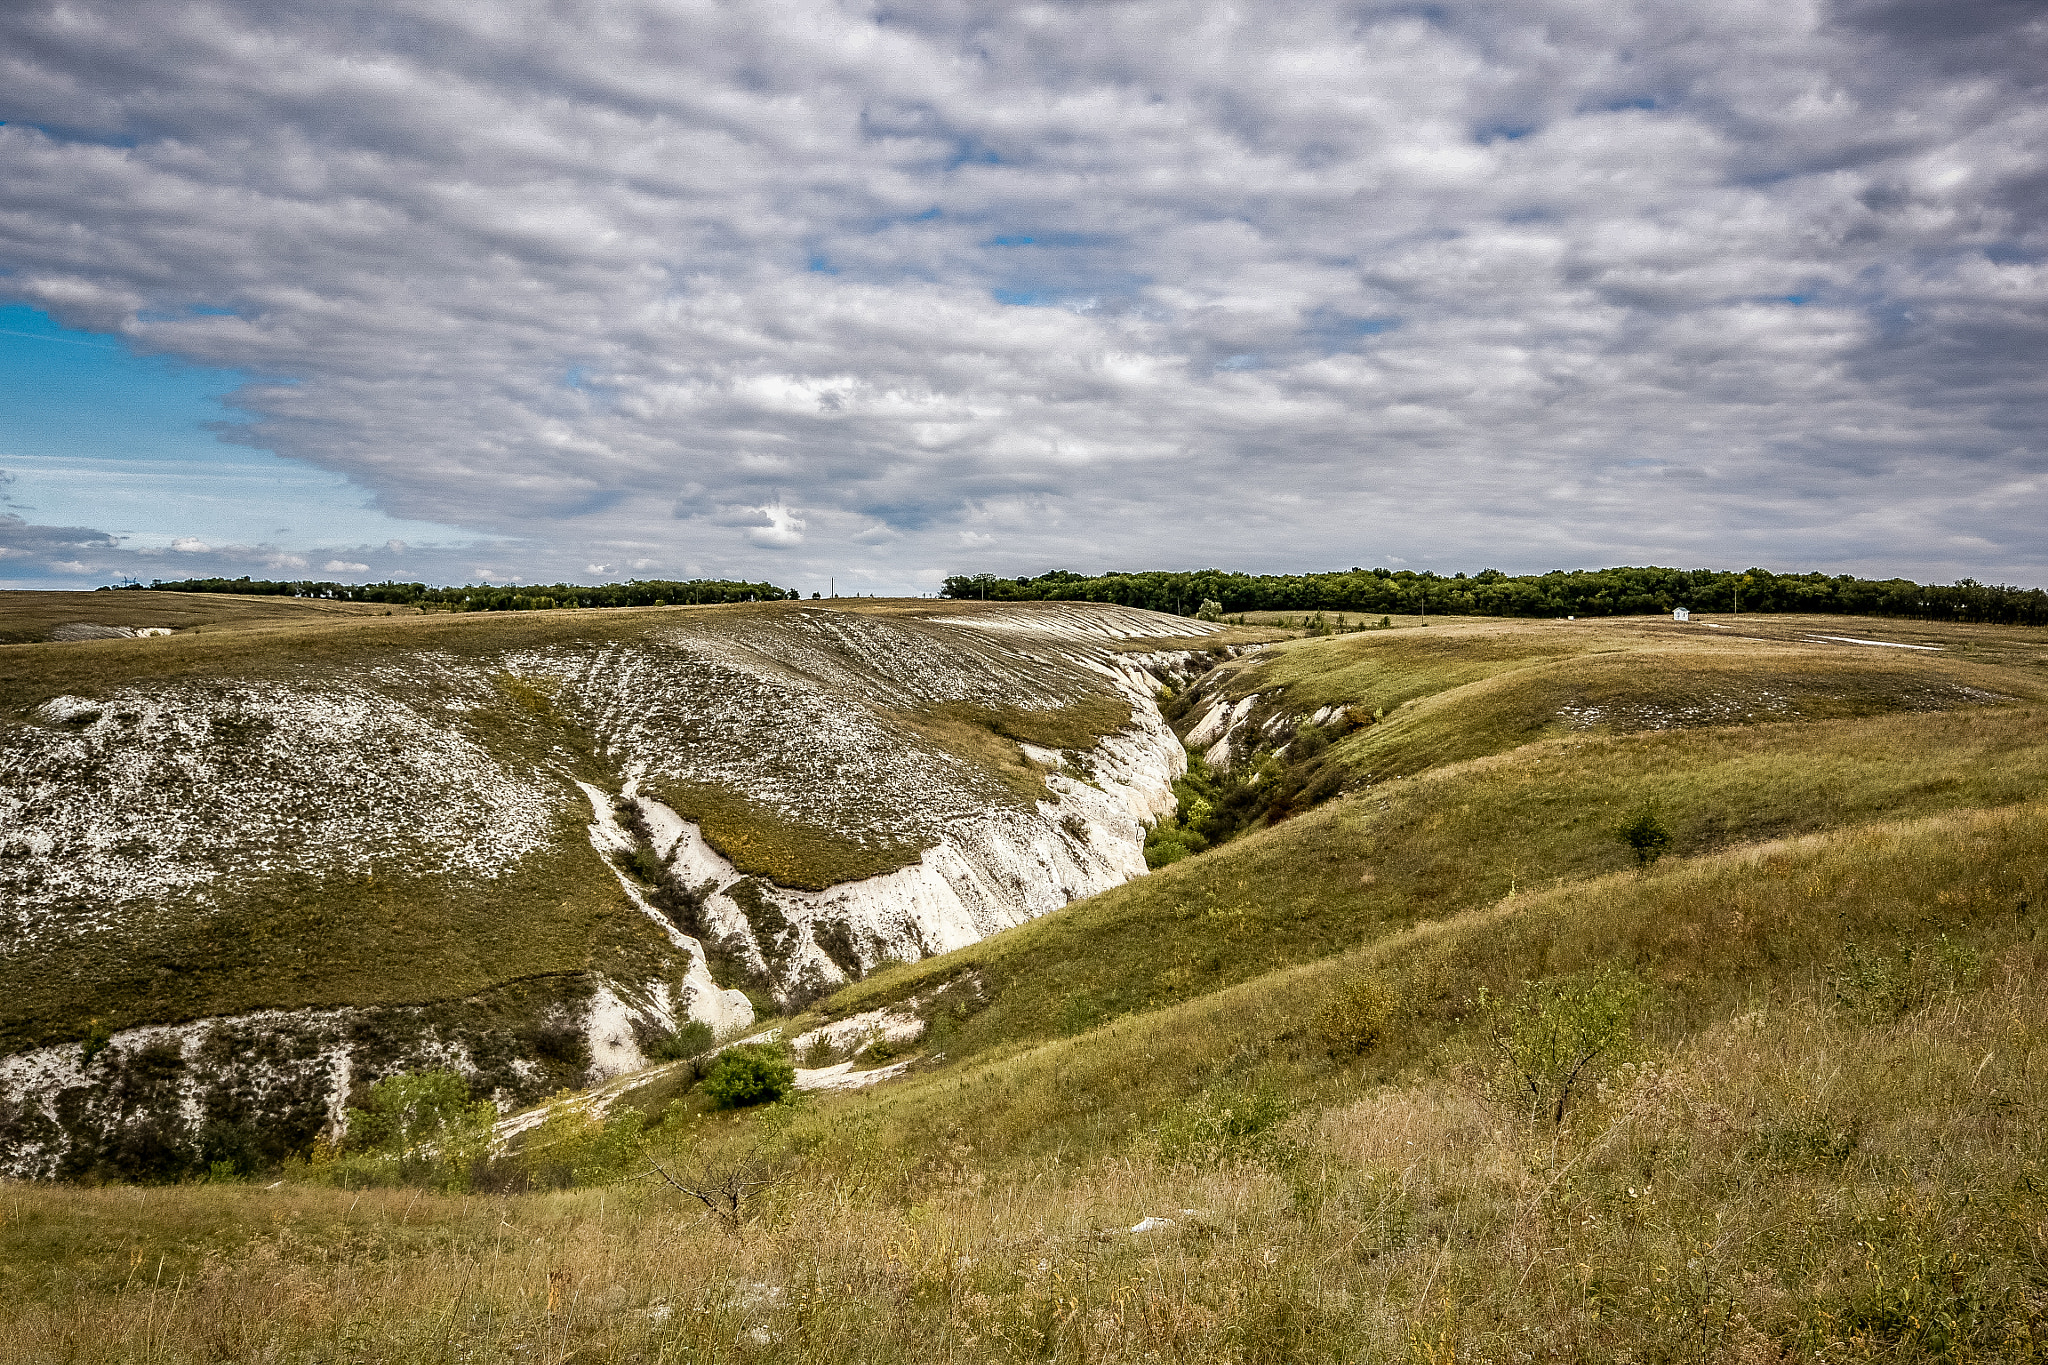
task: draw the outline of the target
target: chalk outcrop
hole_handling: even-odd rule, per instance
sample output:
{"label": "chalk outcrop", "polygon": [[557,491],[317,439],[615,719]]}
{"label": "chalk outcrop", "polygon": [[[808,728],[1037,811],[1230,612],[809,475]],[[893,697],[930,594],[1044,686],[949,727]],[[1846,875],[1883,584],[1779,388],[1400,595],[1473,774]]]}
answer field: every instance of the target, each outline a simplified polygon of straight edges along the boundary
{"label": "chalk outcrop", "polygon": [[[1111,606],[1063,603],[880,609],[792,603],[772,608],[647,613],[622,630],[597,613],[553,613],[497,645],[499,623],[437,622],[346,665],[221,648],[217,668],[92,686],[85,675],[0,726],[0,950],[25,983],[40,964],[78,977],[76,995],[17,988],[0,1040],[0,1174],[133,1173],[158,1160],[210,1161],[205,1142],[301,1145],[337,1124],[351,1095],[383,1073],[433,1064],[457,1068],[508,1106],[640,1068],[658,1043],[695,1020],[728,1037],[754,1024],[757,1000],[797,1005],[876,966],[960,947],[1143,873],[1144,828],[1168,809],[1186,756],[1153,700],[1158,686],[1206,668],[1206,624]],[[812,844],[851,850],[851,878],[800,862]]]}

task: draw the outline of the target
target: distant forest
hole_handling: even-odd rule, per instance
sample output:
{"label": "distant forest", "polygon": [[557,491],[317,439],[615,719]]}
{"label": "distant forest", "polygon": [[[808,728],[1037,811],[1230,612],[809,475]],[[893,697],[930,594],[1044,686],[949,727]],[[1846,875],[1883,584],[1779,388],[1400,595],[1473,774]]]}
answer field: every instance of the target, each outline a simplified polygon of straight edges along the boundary
{"label": "distant forest", "polygon": [[1249,575],[1221,571],[1109,573],[1093,577],[1059,570],[1028,579],[969,574],[945,579],[942,596],[960,599],[1093,601],[1194,616],[1205,600],[1218,602],[1224,615],[1253,611],[1307,611],[1536,617],[1639,615],[1668,612],[1679,606],[1702,612],[1810,612],[2032,625],[2048,625],[2048,590],[1984,585],[1968,578],[1946,586],[1819,574],[1782,575],[1755,568],[1742,572],[1638,566],[1514,576],[1490,569],[1470,576],[1378,568],[1298,575]]}
{"label": "distant forest", "polygon": [[[430,587],[422,583],[387,582],[359,585],[328,582],[242,579],[157,580],[147,585],[147,590],[315,598],[349,602],[406,605],[457,611],[533,610],[724,603],[795,599],[799,593],[772,584],[721,580],[644,580],[621,584],[586,586],[564,584],[496,587]],[[142,589],[143,584],[130,584],[110,591]]]}

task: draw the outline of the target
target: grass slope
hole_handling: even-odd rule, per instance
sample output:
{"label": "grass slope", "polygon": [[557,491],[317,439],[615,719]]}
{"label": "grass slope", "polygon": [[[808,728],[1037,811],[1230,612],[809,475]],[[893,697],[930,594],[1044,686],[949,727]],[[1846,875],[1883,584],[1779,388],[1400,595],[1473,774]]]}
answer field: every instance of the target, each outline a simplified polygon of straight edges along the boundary
{"label": "grass slope", "polygon": [[2048,792],[2048,708],[2030,704],[1955,713],[1549,740],[1349,797],[955,953],[879,973],[825,1001],[821,1011],[834,1018],[909,998],[971,971],[979,974],[989,1005],[965,1021],[939,1021],[942,1048],[955,1058],[987,1046],[1075,1033],[1132,1011],[1152,1009],[1284,966],[1345,950],[1401,927],[1490,905],[1511,892],[1620,872],[1631,859],[1611,831],[1646,801],[1663,811],[1681,856],[1867,822],[2020,803]]}
{"label": "grass slope", "polygon": [[[583,1130],[563,1118],[546,1159],[603,1188],[485,1198],[322,1188],[316,1166],[271,1189],[235,1184],[153,1191],[0,1190],[0,1351],[20,1360],[389,1359],[717,1360],[1724,1361],[2036,1360],[2048,1354],[2048,945],[2037,929],[2048,872],[2048,766],[2029,635],[1984,636],[1966,686],[2014,697],[1943,712],[1900,707],[1890,682],[1859,695],[1872,714],[1537,739],[1503,721],[1497,751],[1379,784],[965,951],[864,981],[827,1003],[840,1016],[973,974],[987,1005],[936,1019],[927,1057],[886,1087],[727,1116],[686,1101]],[[1533,1021],[1582,1000],[1617,1002],[1562,1114],[1517,1100]],[[728,1229],[651,1173],[649,1158],[684,1179],[761,1179]],[[1678,834],[1672,856],[1636,871],[1610,830],[1650,799]],[[1437,693],[1508,676],[1463,677],[1448,660]]]}
{"label": "grass slope", "polygon": [[[2027,632],[1993,627],[1942,627],[1903,633],[1839,618],[1791,617],[1717,631],[1712,623],[1628,620],[1584,623],[1462,620],[1421,630],[1375,631],[1284,643],[1227,666],[1204,681],[1199,695],[1233,702],[1257,694],[1254,723],[1273,717],[1303,718],[1333,705],[1360,717],[1381,711],[1385,720],[1339,739],[1323,762],[1341,769],[1352,783],[1410,774],[1564,732],[1607,733],[1937,710],[2001,699],[2048,696],[2048,655]],[[1832,642],[1827,636],[1943,645],[1939,653]]]}
{"label": "grass slope", "polygon": [[140,591],[82,593],[69,591],[0,591],[0,644],[34,643],[49,640],[51,630],[73,624],[138,628],[167,628],[180,632],[326,624],[340,619],[415,614],[415,608],[304,599]]}
{"label": "grass slope", "polygon": [[[13,1359],[446,1358],[453,1351],[582,1359],[982,1361],[1044,1358],[1282,1360],[2032,1359],[2048,1317],[2038,1281],[2048,1008],[2035,988],[2044,952],[2020,904],[2044,871],[2048,810],[2035,802],[2004,811],[1954,813],[1705,856],[1527,895],[1099,1030],[797,1111],[652,1129],[652,1155],[686,1175],[740,1155],[799,1160],[795,1174],[754,1197],[739,1236],[693,1218],[660,1183],[486,1200],[253,1186],[94,1192],[15,1188],[0,1194],[0,1345]],[[1627,971],[1651,990],[1626,1061],[1604,1068],[1561,1127],[1532,1125],[1485,1101],[1490,1056],[1479,994],[1598,967]],[[1363,1060],[1332,1048],[1327,1016],[1361,978],[1381,981],[1399,1004]],[[1170,1220],[1161,1232],[1123,1232],[1146,1216]]]}

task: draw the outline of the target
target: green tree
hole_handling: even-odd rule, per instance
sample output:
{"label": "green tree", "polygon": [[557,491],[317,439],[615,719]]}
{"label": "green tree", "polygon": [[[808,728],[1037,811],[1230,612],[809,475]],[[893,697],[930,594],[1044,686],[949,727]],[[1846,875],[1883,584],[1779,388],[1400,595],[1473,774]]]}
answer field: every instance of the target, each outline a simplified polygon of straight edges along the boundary
{"label": "green tree", "polygon": [[472,1169],[488,1157],[497,1110],[488,1100],[471,1102],[466,1081],[452,1070],[440,1069],[392,1074],[369,1087],[367,1108],[347,1110],[347,1146],[354,1151],[398,1159],[402,1175],[415,1179],[431,1178],[449,1189],[466,1189]]}

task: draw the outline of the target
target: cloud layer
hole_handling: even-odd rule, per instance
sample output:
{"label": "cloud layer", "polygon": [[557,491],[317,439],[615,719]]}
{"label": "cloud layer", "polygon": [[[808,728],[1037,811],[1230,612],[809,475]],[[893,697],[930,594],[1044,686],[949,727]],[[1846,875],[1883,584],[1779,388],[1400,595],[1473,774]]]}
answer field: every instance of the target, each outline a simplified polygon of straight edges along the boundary
{"label": "cloud layer", "polygon": [[[916,591],[949,571],[1209,564],[1272,570],[1386,562],[1515,569],[1646,561],[2048,579],[2048,28],[2034,2],[1393,4],[602,3],[65,3],[0,12],[0,293],[152,351],[268,377],[239,391],[236,438],[349,476],[390,515],[473,530],[502,577],[729,575]],[[116,565],[88,530],[0,525],[9,554]],[[470,562],[335,545],[331,563],[460,580]],[[164,554],[164,577],[206,557]]]}

